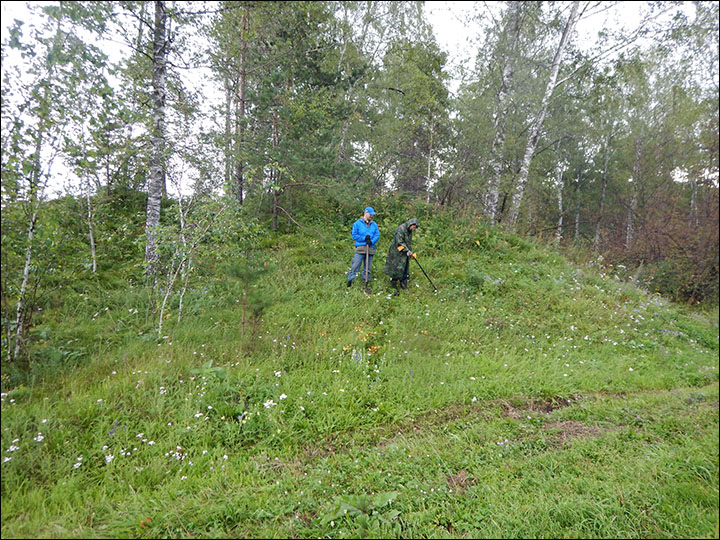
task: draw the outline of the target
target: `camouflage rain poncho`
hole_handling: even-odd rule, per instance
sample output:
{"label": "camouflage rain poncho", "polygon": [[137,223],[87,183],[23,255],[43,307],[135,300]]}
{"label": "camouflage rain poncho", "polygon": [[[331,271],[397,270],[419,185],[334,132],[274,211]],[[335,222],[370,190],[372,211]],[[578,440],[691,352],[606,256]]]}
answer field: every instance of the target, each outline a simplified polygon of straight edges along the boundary
{"label": "camouflage rain poncho", "polygon": [[[408,260],[407,251],[411,251],[412,231],[408,228],[413,224],[417,226],[417,219],[413,218],[399,226],[396,230],[388,252],[384,272],[389,275],[392,279],[403,279],[405,276],[406,267],[409,262]],[[403,247],[403,251],[398,251],[399,246]]]}

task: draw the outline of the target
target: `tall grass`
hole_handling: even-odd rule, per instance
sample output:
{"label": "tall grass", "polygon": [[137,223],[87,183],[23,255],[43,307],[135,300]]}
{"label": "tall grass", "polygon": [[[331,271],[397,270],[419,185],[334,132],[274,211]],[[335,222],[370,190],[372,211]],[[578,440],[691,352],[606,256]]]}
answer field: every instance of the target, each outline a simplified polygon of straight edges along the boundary
{"label": "tall grass", "polygon": [[414,239],[424,268],[439,289],[435,294],[417,266],[412,266],[408,290],[395,298],[381,273],[384,256],[376,257],[370,295],[344,285],[351,254],[339,236],[313,246],[297,235],[278,236],[266,259],[277,268],[252,285],[264,299],[264,309],[241,330],[242,287],[226,274],[206,276],[188,291],[180,323],[173,303],[160,336],[155,333],[144,288],[126,286],[90,291],[42,315],[46,334],[31,375],[21,386],[12,373],[4,373],[2,403],[2,537],[450,537],[550,537],[561,538],[718,537],[718,312],[694,313],[604,274],[601,268],[573,266],[555,252],[494,231],[460,233],[450,254],[422,230]]}

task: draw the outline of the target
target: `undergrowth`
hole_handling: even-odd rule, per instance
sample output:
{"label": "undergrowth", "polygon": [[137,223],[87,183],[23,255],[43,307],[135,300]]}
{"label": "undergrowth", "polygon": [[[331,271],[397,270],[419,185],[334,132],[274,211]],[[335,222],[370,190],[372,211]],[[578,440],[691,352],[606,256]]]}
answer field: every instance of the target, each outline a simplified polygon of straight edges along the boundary
{"label": "undergrowth", "polygon": [[718,537],[718,313],[692,311],[619,280],[598,265],[573,265],[557,252],[501,232],[475,228],[459,229],[450,244],[439,240],[444,231],[430,226],[415,233],[414,248],[437,293],[414,262],[407,290],[394,297],[382,270],[391,224],[387,221],[372,273],[370,294],[344,284],[352,253],[344,234],[325,231],[269,237],[258,259],[263,273],[208,265],[186,291],[181,314],[178,294],[170,298],[161,333],[137,267],[115,268],[99,278],[78,280],[38,316],[30,365],[2,367],[2,537],[196,537],[311,538],[544,537],[565,538]]}

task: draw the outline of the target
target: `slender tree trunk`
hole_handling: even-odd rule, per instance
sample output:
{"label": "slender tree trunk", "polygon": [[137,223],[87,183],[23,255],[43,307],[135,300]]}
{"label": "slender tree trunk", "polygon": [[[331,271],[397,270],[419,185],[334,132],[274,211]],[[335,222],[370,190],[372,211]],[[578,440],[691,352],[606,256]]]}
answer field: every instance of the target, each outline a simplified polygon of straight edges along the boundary
{"label": "slender tree trunk", "polygon": [[37,219],[37,210],[34,210],[31,216],[27,234],[27,243],[23,275],[16,311],[16,332],[13,359],[19,358],[24,344],[24,338],[26,322],[25,303],[29,280],[33,248],[33,241]]}
{"label": "slender tree trunk", "polygon": [[690,180],[691,195],[690,204],[690,223],[695,229],[699,228],[699,220],[697,204],[697,181],[693,174],[691,175]]}
{"label": "slender tree trunk", "polygon": [[[273,194],[273,206],[272,223],[273,231],[276,232],[278,228],[278,195],[277,191],[273,189],[272,196]],[[271,175],[274,176],[274,173]]]}
{"label": "slender tree trunk", "polygon": [[512,199],[509,215],[509,228],[514,231],[517,222],[520,208],[529,174],[529,167],[539,138],[549,102],[555,87],[563,52],[576,22],[576,18],[580,2],[575,0],[572,4],[571,11],[553,60],[549,80],[537,115],[529,131],[528,139],[520,172]]}
{"label": "slender tree trunk", "polygon": [[632,194],[627,216],[626,233],[625,248],[627,252],[633,247],[634,233],[634,218],[637,207],[637,187],[634,180],[631,184],[631,188]]}
{"label": "slender tree trunk", "polygon": [[635,226],[634,222],[636,214],[638,202],[639,169],[640,155],[640,145],[636,140],[635,159],[633,170],[633,177],[630,183],[631,193],[631,200],[628,209],[626,228],[626,236],[625,247],[626,251],[630,251],[633,245]]}
{"label": "slender tree trunk", "polygon": [[[61,31],[61,23],[58,18],[56,32],[54,40],[53,50],[49,50],[46,58],[47,72],[45,80],[42,85],[43,97],[38,100],[38,108],[42,111],[39,117],[39,124],[35,133],[35,144],[32,169],[30,173],[28,200],[29,207],[28,212],[30,218],[27,231],[27,243],[23,271],[23,276],[20,287],[16,309],[16,323],[15,343],[11,360],[19,359],[25,344],[25,331],[30,325],[31,315],[28,311],[28,288],[32,266],[32,260],[35,234],[39,212],[54,156],[50,157],[44,181],[41,172],[41,156],[46,143],[50,149],[54,143],[62,136],[62,132],[56,135],[55,139],[50,135],[51,123],[49,110],[51,106],[50,88],[50,81],[54,81],[54,60],[52,60],[54,50],[61,50],[64,44],[65,33]],[[7,343],[8,354],[11,344]]]}
{"label": "slender tree trunk", "polygon": [[598,219],[596,223],[593,245],[593,251],[597,253],[599,249],[601,227],[603,223],[606,200],[608,181],[609,158],[610,154],[610,146],[612,138],[612,135],[608,135],[606,142],[603,170],[601,182],[602,183],[600,205]]}
{"label": "slender tree trunk", "polygon": [[[110,148],[110,138],[107,132],[104,132],[103,139],[106,151],[104,159],[104,170],[106,181],[106,192],[109,197],[111,193],[113,181],[111,170],[111,155],[109,150]],[[100,178],[96,176],[97,192],[99,194],[101,193],[102,185]]]}
{"label": "slender tree trunk", "polygon": [[226,74],[223,78],[225,97],[224,111],[225,117],[225,123],[224,132],[225,136],[224,149],[225,160],[224,177],[225,184],[229,196],[233,191],[232,173],[233,161],[232,128],[232,115],[231,117],[233,91],[230,76]]}
{"label": "slender tree trunk", "polygon": [[146,220],[146,244],[145,261],[147,265],[147,275],[155,275],[157,260],[157,230],[160,219],[160,207],[165,179],[165,120],[167,44],[166,35],[167,15],[163,1],[155,1],[155,10],[154,41],[153,47],[152,102],[153,129],[151,137],[152,153],[150,161],[150,183],[148,193]]}
{"label": "slender tree trunk", "polygon": [[192,267],[192,253],[188,253],[184,209],[182,203],[182,196],[178,195],[178,205],[180,225],[180,237],[183,248],[183,253],[186,254],[186,258],[181,268],[181,277],[183,282],[183,286],[179,296],[178,314],[177,321],[179,324],[181,318],[184,296],[187,289],[191,267]]}
{"label": "slender tree trunk", "polygon": [[187,290],[189,279],[190,274],[192,269],[192,259],[193,258],[189,257],[185,264],[184,268],[182,270],[181,275],[183,282],[183,286],[180,293],[179,297],[178,314],[177,322],[180,322],[183,309],[184,301],[184,296]]}
{"label": "slender tree trunk", "polygon": [[[343,38],[342,49],[336,70],[337,74],[341,72],[342,66],[347,48],[347,44],[348,38],[346,34],[346,27],[349,26],[348,9],[347,3],[342,2],[343,14]],[[341,135],[338,147],[336,162],[342,162],[345,158],[345,141],[349,124],[349,117],[346,117],[343,122],[341,129]],[[350,100],[350,94],[352,91],[354,84],[353,82],[344,94],[344,102],[347,104]]]}
{"label": "slender tree trunk", "polygon": [[[185,269],[187,260],[189,256],[187,246],[185,231],[185,226],[184,211],[182,203],[182,194],[178,195],[178,210],[180,230],[181,258],[177,268],[172,274],[172,278],[168,278],[168,285],[161,305],[158,328],[158,335],[162,335],[162,328],[165,308],[172,291],[175,279],[179,271],[184,283],[187,283]],[[180,320],[180,315],[182,304],[182,298],[178,311],[178,323]],[[182,193],[178,184],[178,193]]]}
{"label": "slender tree trunk", "polygon": [[248,306],[248,299],[249,285],[247,280],[244,285],[243,292],[243,302],[241,316],[241,336],[245,336],[245,328],[247,320],[246,313]]}
{"label": "slender tree trunk", "polygon": [[556,230],[556,236],[555,241],[557,245],[560,245],[562,239],[563,219],[563,169],[558,167],[558,176],[555,183],[557,200],[558,209],[559,215]]}
{"label": "slender tree trunk", "polygon": [[575,233],[574,243],[577,244],[578,242],[579,237],[580,233],[580,211],[577,207],[575,213],[575,228],[574,235]]}
{"label": "slender tree trunk", "polygon": [[237,109],[236,118],[236,146],[234,155],[235,163],[235,172],[234,170],[236,196],[240,204],[243,204],[244,193],[244,176],[242,150],[244,142],[244,136],[245,130],[244,126],[246,106],[246,91],[247,69],[246,63],[247,55],[247,32],[249,27],[247,10],[242,12],[241,21],[241,44],[240,67],[237,101],[236,105]]}
{"label": "slender tree trunk", "polygon": [[513,54],[519,34],[520,26],[520,13],[522,6],[522,1],[510,2],[512,14],[508,24],[508,32],[509,54],[498,54],[504,62],[500,85],[498,92],[496,109],[493,126],[495,136],[490,155],[489,166],[490,172],[485,202],[484,213],[491,225],[495,225],[498,204],[501,175],[501,154],[505,139],[505,120],[507,112],[510,89],[514,75],[513,64]]}
{"label": "slender tree trunk", "polygon": [[430,127],[429,149],[428,152],[427,175],[426,181],[427,199],[428,204],[430,201],[430,193],[431,171],[432,154],[433,146],[433,121],[431,118]]}
{"label": "slender tree trunk", "polygon": [[[273,127],[272,140],[273,148],[276,148],[279,144],[279,120],[277,111],[273,111],[272,116],[272,123]],[[273,232],[277,231],[278,225],[278,196],[279,192],[276,187],[272,187],[273,203]],[[279,172],[274,166],[271,170],[271,183],[276,184],[279,179]]]}
{"label": "slender tree trunk", "polygon": [[91,186],[89,178],[87,180],[87,189],[86,193],[87,203],[88,230],[88,234],[90,242],[91,251],[92,269],[93,274],[97,273],[96,253],[96,249],[94,237],[94,230],[93,211],[91,199]]}
{"label": "slender tree trunk", "polygon": [[[43,136],[41,132],[36,140],[34,163],[30,178],[30,193],[29,197],[30,211],[30,219],[27,231],[27,242],[23,273],[16,309],[16,333],[13,360],[18,359],[24,346],[25,329],[27,324],[26,309],[26,298],[30,276],[33,250],[33,241],[37,222],[39,206],[43,191],[40,189],[41,153],[43,145]],[[47,99],[47,89],[45,95]]]}

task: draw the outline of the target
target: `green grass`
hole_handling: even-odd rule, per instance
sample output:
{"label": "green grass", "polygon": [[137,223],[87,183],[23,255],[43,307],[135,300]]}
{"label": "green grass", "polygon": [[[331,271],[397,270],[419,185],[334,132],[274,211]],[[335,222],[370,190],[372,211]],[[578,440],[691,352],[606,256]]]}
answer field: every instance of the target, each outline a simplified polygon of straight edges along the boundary
{"label": "green grass", "polygon": [[49,310],[40,318],[32,374],[21,386],[12,366],[3,366],[2,427],[2,537],[28,537],[476,538],[536,537],[573,538],[718,538],[718,311],[691,312],[589,268],[579,268],[535,244],[493,232],[465,238],[447,254],[425,242],[420,231],[415,240],[423,267],[439,289],[436,294],[415,264],[407,292],[393,298],[382,274],[383,246],[375,264],[371,295],[344,285],[351,254],[339,236],[311,246],[299,236],[280,236],[267,254],[276,269],[252,285],[268,307],[241,332],[242,286],[225,275],[205,276],[187,292],[182,320],[178,323],[176,298],[159,337],[145,311],[147,294],[139,287],[95,290]]}

